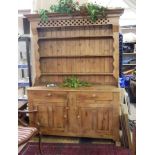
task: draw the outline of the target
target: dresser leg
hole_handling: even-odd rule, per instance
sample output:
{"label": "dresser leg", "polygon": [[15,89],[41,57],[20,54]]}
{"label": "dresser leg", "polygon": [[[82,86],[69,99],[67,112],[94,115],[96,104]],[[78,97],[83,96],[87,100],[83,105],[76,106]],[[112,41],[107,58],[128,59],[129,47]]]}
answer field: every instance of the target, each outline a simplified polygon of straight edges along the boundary
{"label": "dresser leg", "polygon": [[115,141],[115,145],[116,147],[120,147],[121,146],[121,142],[119,141]]}

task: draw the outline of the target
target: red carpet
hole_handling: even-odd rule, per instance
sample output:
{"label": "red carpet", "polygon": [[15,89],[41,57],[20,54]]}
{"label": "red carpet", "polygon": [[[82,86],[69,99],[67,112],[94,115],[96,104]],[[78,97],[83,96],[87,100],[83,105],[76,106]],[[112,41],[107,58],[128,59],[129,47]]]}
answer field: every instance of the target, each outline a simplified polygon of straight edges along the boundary
{"label": "red carpet", "polygon": [[[43,143],[42,146],[42,148],[44,155],[130,155],[129,150],[121,147],[116,147],[115,145],[111,144],[70,144],[64,143],[66,144],[58,143]],[[38,149],[38,143],[33,143],[35,142],[31,143],[30,143],[27,145],[25,147],[19,154],[20,155],[40,155]]]}

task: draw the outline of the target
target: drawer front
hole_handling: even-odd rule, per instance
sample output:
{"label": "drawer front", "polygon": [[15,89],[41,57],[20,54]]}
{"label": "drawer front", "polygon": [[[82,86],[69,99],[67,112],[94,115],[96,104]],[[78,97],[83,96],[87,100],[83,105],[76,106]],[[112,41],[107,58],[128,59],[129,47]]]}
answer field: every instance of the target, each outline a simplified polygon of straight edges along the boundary
{"label": "drawer front", "polygon": [[49,99],[52,100],[50,99],[54,100],[58,99],[59,100],[66,100],[67,98],[67,93],[65,92],[59,92],[47,91],[42,90],[40,91],[32,91],[29,93],[33,99],[38,100],[36,99],[40,99],[43,100],[41,99],[45,100],[43,99],[47,100]]}
{"label": "drawer front", "polygon": [[109,101],[113,100],[113,93],[111,92],[102,92],[104,93],[100,92],[93,92],[87,93],[83,92],[76,95],[76,97],[77,100],[96,100]]}

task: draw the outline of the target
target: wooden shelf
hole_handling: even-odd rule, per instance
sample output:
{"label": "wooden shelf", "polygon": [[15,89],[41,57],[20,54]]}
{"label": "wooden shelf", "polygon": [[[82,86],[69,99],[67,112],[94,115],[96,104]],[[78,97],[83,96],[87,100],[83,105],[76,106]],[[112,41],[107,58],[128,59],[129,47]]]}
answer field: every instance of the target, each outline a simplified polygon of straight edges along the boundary
{"label": "wooden shelf", "polygon": [[122,42],[125,44],[136,44],[136,42]]}
{"label": "wooden shelf", "polygon": [[44,75],[48,76],[55,75],[62,75],[60,76],[69,75],[113,75],[113,73],[41,73],[41,75],[43,75],[44,77]]}
{"label": "wooden shelf", "polygon": [[40,58],[80,58],[85,57],[83,58],[88,57],[93,57],[91,58],[98,57],[113,57],[113,55],[61,55],[57,56],[40,56]]}
{"label": "wooden shelf", "polygon": [[19,98],[18,105],[18,109],[21,109],[27,106],[27,100],[26,99],[24,100],[20,100]]}
{"label": "wooden shelf", "polygon": [[107,35],[103,36],[99,35],[100,36],[77,36],[63,37],[39,37],[38,40],[55,40],[68,39],[82,39],[95,38],[113,38],[113,35]]}
{"label": "wooden shelf", "polygon": [[123,66],[136,66],[136,64],[123,64]]}
{"label": "wooden shelf", "polygon": [[136,53],[121,53],[124,55],[136,55]]}

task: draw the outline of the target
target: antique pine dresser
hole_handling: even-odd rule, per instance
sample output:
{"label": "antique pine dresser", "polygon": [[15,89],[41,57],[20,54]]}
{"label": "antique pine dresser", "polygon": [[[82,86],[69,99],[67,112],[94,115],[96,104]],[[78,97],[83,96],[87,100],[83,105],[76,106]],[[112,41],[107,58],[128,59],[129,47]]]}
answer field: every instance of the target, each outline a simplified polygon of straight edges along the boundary
{"label": "antique pine dresser", "polygon": [[[112,139],[116,142],[120,141],[119,132],[120,99],[120,89],[118,84],[119,74],[119,16],[123,13],[123,9],[108,9],[106,18],[100,18],[94,23],[86,16],[75,15],[73,16],[58,14],[49,14],[49,18],[48,22],[40,21],[39,14],[34,14],[26,15],[30,22],[31,26],[32,48],[32,59],[33,81],[33,87],[28,89],[28,93],[29,109],[37,109],[38,111],[36,117],[30,116],[30,122],[33,126],[34,121],[39,121],[42,133],[46,135],[74,136],[77,137],[88,137]],[[63,88],[59,86],[67,76],[68,77],[73,75],[76,76],[81,80],[93,83],[92,87],[83,87],[75,89],[71,88]],[[59,85],[55,87],[47,87],[45,86],[50,83],[54,83]]]}

